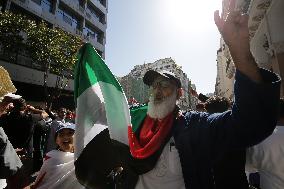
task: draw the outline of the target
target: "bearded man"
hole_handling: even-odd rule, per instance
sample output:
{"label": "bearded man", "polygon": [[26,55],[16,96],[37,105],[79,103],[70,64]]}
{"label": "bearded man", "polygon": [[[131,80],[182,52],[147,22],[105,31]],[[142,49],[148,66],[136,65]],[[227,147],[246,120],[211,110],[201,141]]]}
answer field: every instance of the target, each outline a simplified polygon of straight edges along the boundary
{"label": "bearded man", "polygon": [[[91,188],[108,188],[105,177],[108,173],[109,167],[113,169],[115,184],[114,188],[133,189],[185,189],[209,189],[216,188],[212,171],[213,161],[218,154],[229,149],[244,149],[260,142],[271,134],[276,126],[280,89],[280,79],[276,74],[258,67],[250,51],[248,24],[248,16],[242,14],[238,11],[234,11],[235,1],[232,0],[226,20],[221,19],[218,12],[215,13],[215,22],[221,34],[229,48],[236,68],[234,92],[235,98],[232,110],[222,113],[210,114],[203,112],[181,112],[176,105],[177,100],[181,97],[181,82],[174,74],[166,71],[159,72],[152,70],[147,71],[143,79],[144,83],[150,87],[151,95],[149,105],[131,109],[131,116],[132,128],[128,130],[129,146],[125,147],[118,142],[107,137],[100,137],[103,132],[85,147],[85,152],[92,152],[92,149],[96,149],[95,153],[82,153],[79,160],[75,164],[77,173],[76,174],[81,183]],[[99,140],[110,142],[102,146]],[[86,160],[93,161],[82,166]]]}

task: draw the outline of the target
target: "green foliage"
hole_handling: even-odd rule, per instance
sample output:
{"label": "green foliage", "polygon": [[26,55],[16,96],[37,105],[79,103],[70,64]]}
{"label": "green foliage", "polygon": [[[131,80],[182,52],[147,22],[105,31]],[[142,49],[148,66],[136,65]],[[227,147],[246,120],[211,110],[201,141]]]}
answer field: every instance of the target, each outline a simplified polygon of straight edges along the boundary
{"label": "green foliage", "polygon": [[3,55],[7,56],[11,60],[15,60],[17,56],[15,53],[21,53],[22,51],[26,51],[33,61],[41,65],[42,69],[46,72],[50,71],[60,76],[72,75],[73,67],[76,61],[76,53],[83,41],[78,37],[72,35],[64,31],[59,28],[49,28],[45,22],[37,24],[33,21],[29,20],[24,16],[7,12],[3,12],[5,13],[0,13],[0,43]]}
{"label": "green foliage", "polygon": [[25,18],[24,16],[18,15],[17,15],[7,12],[3,13],[0,13],[0,38],[1,52],[3,57],[10,61],[16,61],[17,57],[17,53],[25,46],[23,34],[29,27],[33,25],[33,23]]}
{"label": "green foliage", "polygon": [[[58,28],[49,28],[47,24],[43,21],[37,25],[35,21],[32,21],[21,15],[8,12],[0,13],[0,47],[1,49],[0,56],[10,62],[17,62],[18,54],[23,54],[30,57],[34,63],[38,64],[44,72],[44,81],[43,85],[47,94],[47,81],[48,73],[51,72],[58,76],[55,88],[61,90],[65,85],[61,83],[66,83],[66,77],[70,79],[73,75],[73,70],[76,59],[76,53],[83,42],[80,38],[72,35]],[[61,91],[54,95],[46,94],[47,98],[53,96],[59,97]]]}
{"label": "green foliage", "polygon": [[47,27],[46,23],[42,22],[40,24],[35,26],[36,27],[30,29],[27,33],[27,43],[30,55],[31,55],[32,59],[36,61],[41,64],[45,71],[50,71],[60,76],[64,76],[68,73],[71,74],[76,60],[76,53],[78,49],[82,43],[81,39],[66,32],[58,28],[52,29]]}

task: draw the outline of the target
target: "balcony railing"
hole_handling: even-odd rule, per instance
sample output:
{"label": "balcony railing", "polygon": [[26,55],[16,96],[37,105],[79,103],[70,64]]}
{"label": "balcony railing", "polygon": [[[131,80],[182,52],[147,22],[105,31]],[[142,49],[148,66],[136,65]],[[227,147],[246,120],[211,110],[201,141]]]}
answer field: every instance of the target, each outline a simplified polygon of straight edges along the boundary
{"label": "balcony railing", "polygon": [[107,11],[106,6],[103,5],[100,1],[96,0],[90,0],[90,1],[94,6],[95,4],[95,8],[96,6],[103,14],[107,14]]}
{"label": "balcony railing", "polygon": [[67,16],[63,14],[63,21],[70,25],[71,27],[72,25],[72,19]]}

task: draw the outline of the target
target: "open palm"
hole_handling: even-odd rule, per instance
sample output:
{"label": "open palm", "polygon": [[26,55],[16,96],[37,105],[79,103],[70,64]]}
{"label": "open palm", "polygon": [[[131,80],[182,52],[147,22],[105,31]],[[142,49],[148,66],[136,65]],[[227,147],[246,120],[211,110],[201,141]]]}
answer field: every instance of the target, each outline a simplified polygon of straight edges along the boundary
{"label": "open palm", "polygon": [[236,11],[234,10],[235,6],[235,0],[230,0],[229,12],[225,20],[221,19],[219,15],[219,11],[215,11],[214,19],[217,26],[224,40],[229,47],[231,52],[232,51],[236,51],[233,53],[238,53],[241,48],[244,52],[245,51],[249,50],[249,38],[248,21],[248,17],[247,15],[243,15],[240,11]]}

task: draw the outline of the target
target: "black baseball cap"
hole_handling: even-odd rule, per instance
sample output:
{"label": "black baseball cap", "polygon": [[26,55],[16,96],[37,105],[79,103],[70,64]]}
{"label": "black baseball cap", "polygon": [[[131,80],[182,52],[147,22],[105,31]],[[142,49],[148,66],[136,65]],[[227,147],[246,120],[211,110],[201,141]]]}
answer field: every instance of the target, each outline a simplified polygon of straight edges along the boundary
{"label": "black baseball cap", "polygon": [[154,81],[157,77],[161,76],[174,81],[177,85],[178,88],[181,88],[181,83],[179,78],[173,73],[169,71],[164,70],[159,72],[157,71],[152,70],[148,70],[145,74],[143,78],[143,81],[146,85],[151,86]]}

